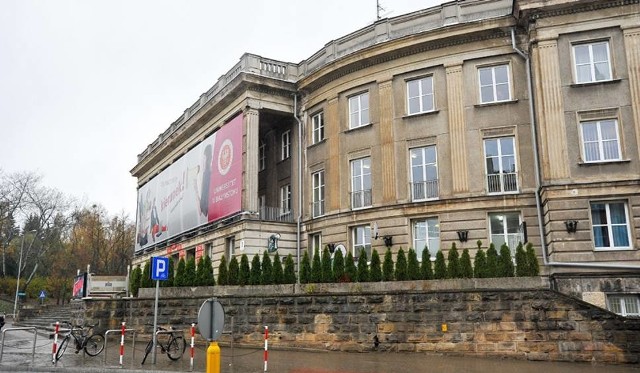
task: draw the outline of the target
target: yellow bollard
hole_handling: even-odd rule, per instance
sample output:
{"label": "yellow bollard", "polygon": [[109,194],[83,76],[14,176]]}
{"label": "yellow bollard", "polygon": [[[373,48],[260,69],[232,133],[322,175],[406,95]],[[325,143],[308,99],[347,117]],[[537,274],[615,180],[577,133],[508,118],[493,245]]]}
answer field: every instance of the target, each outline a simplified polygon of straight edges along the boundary
{"label": "yellow bollard", "polygon": [[207,348],[206,367],[206,373],[220,373],[221,362],[220,351],[219,345],[215,341],[210,343],[209,347]]}

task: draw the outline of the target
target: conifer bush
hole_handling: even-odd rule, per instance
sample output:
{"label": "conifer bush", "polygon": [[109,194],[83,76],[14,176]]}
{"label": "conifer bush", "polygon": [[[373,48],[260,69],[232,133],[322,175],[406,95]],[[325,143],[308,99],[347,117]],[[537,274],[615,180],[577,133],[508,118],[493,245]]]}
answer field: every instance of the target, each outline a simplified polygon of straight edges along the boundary
{"label": "conifer bush", "polygon": [[325,283],[329,283],[334,281],[334,277],[332,269],[332,264],[331,255],[327,246],[326,245],[322,252],[321,261],[321,282]]}
{"label": "conifer bush", "polygon": [[185,271],[183,282],[183,286],[195,286],[196,284],[196,272],[195,257],[191,256],[186,262]]}
{"label": "conifer bush", "polygon": [[196,269],[195,283],[195,286],[203,286],[203,285],[200,278],[202,275],[202,269],[204,266],[204,256],[202,256],[198,259]]}
{"label": "conifer bush", "polygon": [[300,280],[299,278],[301,284],[307,284],[311,282],[311,265],[308,253],[309,252],[305,251],[302,258],[301,262],[300,275],[299,273],[300,278]]}
{"label": "conifer bush", "polygon": [[141,279],[142,275],[142,270],[139,264],[133,270],[131,273],[129,287],[130,293],[133,297],[137,297],[140,286]]}
{"label": "conifer bush", "polygon": [[368,258],[365,250],[362,248],[359,255],[357,263],[357,282],[369,282],[369,277]]}
{"label": "conifer bush", "polygon": [[230,285],[238,285],[239,283],[239,264],[236,256],[234,256],[230,259],[228,269],[228,277],[227,284]]}
{"label": "conifer bush", "polygon": [[180,258],[177,265],[176,274],[174,280],[174,286],[179,287],[186,286],[184,281],[186,268],[186,263],[184,259],[185,258]]}
{"label": "conifer bush", "polygon": [[428,246],[427,248],[426,245],[422,252],[422,258],[420,270],[421,270],[421,276],[423,280],[429,280],[433,279],[434,275],[433,274],[432,263],[430,259],[430,254],[428,250]]}
{"label": "conifer bush", "polygon": [[322,281],[322,267],[320,253],[319,249],[316,249],[313,256],[311,267],[311,282],[314,283],[321,283]]}
{"label": "conifer bush", "polygon": [[[227,261],[225,255],[223,254],[220,261],[218,271],[218,279],[217,283],[220,285],[225,286],[223,285],[228,285],[228,270]],[[179,265],[178,270],[180,267]]]}
{"label": "conifer bush", "polygon": [[514,277],[514,268],[513,261],[510,250],[506,243],[502,243],[500,250],[500,253],[498,259],[498,277]]}
{"label": "conifer bush", "polygon": [[141,280],[141,287],[148,288],[154,287],[155,284],[151,278],[151,259],[149,259],[149,260],[145,262],[145,266],[143,270],[143,274]]}
{"label": "conifer bush", "polygon": [[198,282],[199,286],[215,286],[215,279],[213,273],[213,268],[212,264],[211,259],[208,255],[204,255],[206,256],[201,257],[201,262],[198,266],[197,271]]}
{"label": "conifer bush", "polygon": [[337,283],[343,282],[345,274],[345,264],[343,254],[341,250],[335,250],[334,254],[333,265],[333,281]]}
{"label": "conifer bush", "polygon": [[407,261],[406,256],[404,251],[401,247],[397,254],[395,268],[395,279],[398,281],[403,281],[408,280]]}
{"label": "conifer bush", "polygon": [[444,255],[441,250],[439,250],[436,255],[436,259],[434,265],[434,279],[444,279],[448,278],[447,271],[447,266],[446,264]]}
{"label": "conifer bush", "polygon": [[251,265],[250,276],[250,284],[253,285],[259,285],[261,282],[262,275],[262,271],[260,259],[258,254],[256,253],[252,259]]}
{"label": "conifer bush", "polygon": [[387,248],[384,257],[382,268],[383,277],[383,281],[393,281],[395,277],[394,268],[392,253],[390,249],[391,248]]}
{"label": "conifer bush", "polygon": [[421,278],[420,264],[418,261],[416,252],[413,248],[409,248],[407,258],[407,266],[408,280],[420,280]]}
{"label": "conifer bush", "polygon": [[248,257],[246,254],[242,254],[240,262],[239,275],[239,279],[238,284],[242,286],[245,286],[250,284],[250,277],[251,273],[250,268]]}
{"label": "conifer bush", "polygon": [[261,284],[264,285],[270,285],[274,283],[273,272],[273,267],[271,259],[266,249],[263,253],[262,261],[262,265]]}
{"label": "conifer bush", "polygon": [[486,252],[487,260],[487,278],[493,278],[498,277],[498,253],[493,243],[490,243],[489,247]]}
{"label": "conifer bush", "polygon": [[473,278],[474,274],[469,251],[466,247],[462,253],[460,260],[461,276],[463,278]]}
{"label": "conifer bush", "polygon": [[448,253],[447,274],[447,278],[462,278],[462,272],[460,264],[459,254],[455,243],[452,243],[451,247]]}
{"label": "conifer bush", "polygon": [[370,265],[370,271],[369,275],[371,283],[372,282],[378,282],[382,281],[383,276],[382,274],[382,270],[380,257],[377,251],[378,250],[373,249],[372,254]]}
{"label": "conifer bush", "polygon": [[524,277],[529,276],[529,267],[527,261],[527,255],[522,243],[521,241],[517,246],[515,255],[516,267],[516,277]]}
{"label": "conifer bush", "polygon": [[345,260],[345,282],[356,282],[357,280],[357,270],[355,262],[353,255],[351,251],[349,251]]}
{"label": "conifer bush", "polygon": [[527,260],[527,264],[529,268],[528,272],[527,270],[529,276],[538,276],[540,272],[540,270],[537,256],[532,244],[528,243],[526,247]]}
{"label": "conifer bush", "polygon": [[291,254],[289,254],[286,258],[284,264],[284,283],[287,284],[295,284],[296,282],[295,266],[293,258]]}
{"label": "conifer bush", "polygon": [[483,249],[479,247],[476,253],[474,264],[474,278],[488,278],[488,271],[486,255]]}
{"label": "conifer bush", "polygon": [[282,265],[282,263],[280,259],[279,254],[276,253],[274,257],[273,264],[273,283],[276,284],[283,284],[284,282],[284,271]]}

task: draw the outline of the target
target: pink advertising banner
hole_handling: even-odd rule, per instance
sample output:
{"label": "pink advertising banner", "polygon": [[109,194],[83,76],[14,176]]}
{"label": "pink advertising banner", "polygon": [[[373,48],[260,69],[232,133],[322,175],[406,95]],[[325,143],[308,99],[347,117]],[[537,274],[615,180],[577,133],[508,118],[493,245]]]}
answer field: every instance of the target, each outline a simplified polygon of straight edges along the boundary
{"label": "pink advertising banner", "polygon": [[243,115],[238,115],[189,151],[138,190],[138,205],[136,231],[136,251],[143,249],[197,227],[241,211],[242,191],[242,149]]}

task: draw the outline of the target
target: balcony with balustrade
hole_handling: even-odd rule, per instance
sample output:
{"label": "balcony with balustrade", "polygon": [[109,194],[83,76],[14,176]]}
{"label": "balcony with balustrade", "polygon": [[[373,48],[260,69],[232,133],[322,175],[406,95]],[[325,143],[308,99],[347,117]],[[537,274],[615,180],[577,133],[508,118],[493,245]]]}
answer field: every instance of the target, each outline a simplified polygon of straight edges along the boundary
{"label": "balcony with balustrade", "polygon": [[438,178],[434,180],[422,181],[410,183],[411,193],[412,197],[412,201],[416,202],[420,201],[431,200],[439,198],[439,183]]}
{"label": "balcony with balustrade", "polygon": [[518,177],[517,172],[510,172],[508,173],[499,173],[491,174],[487,175],[487,189],[488,193],[492,194],[511,193],[518,193]]}

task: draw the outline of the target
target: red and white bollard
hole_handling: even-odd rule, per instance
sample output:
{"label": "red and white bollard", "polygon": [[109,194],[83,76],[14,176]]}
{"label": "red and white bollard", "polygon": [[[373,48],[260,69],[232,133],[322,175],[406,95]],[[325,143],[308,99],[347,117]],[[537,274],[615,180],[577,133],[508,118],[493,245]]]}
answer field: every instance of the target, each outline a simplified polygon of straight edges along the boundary
{"label": "red and white bollard", "polygon": [[265,326],[264,347],[264,372],[267,372],[268,364],[268,326]]}
{"label": "red and white bollard", "polygon": [[194,342],[195,336],[195,323],[191,323],[191,335],[190,354],[190,371],[193,371],[194,361],[194,354],[195,340]]}
{"label": "red and white bollard", "polygon": [[57,349],[58,345],[57,346],[58,341],[59,327],[59,322],[56,322],[54,334],[54,339],[52,349],[52,364],[56,365],[55,364],[57,363],[56,358]]}
{"label": "red and white bollard", "polygon": [[122,322],[121,331],[120,351],[119,362],[119,364],[122,368],[123,364],[124,349],[125,329],[125,322]]}

